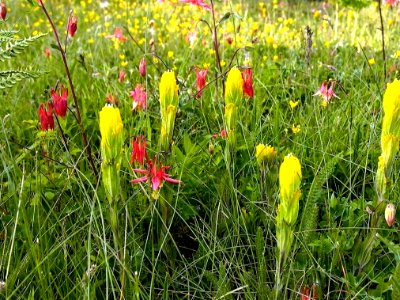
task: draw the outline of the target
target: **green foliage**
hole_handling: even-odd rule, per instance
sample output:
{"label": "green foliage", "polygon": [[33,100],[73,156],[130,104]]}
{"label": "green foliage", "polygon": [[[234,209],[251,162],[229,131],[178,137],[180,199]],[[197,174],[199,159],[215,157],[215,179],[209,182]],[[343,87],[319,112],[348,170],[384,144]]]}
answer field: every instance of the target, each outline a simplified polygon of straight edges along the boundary
{"label": "green foliage", "polygon": [[[0,62],[13,59],[21,53],[33,43],[39,39],[45,36],[45,34],[40,34],[40,35],[22,38],[17,38],[16,35],[19,31],[11,30],[0,30]],[[0,89],[10,88],[18,82],[24,79],[32,78],[36,78],[42,74],[42,72],[34,72],[26,70],[0,70]]]}
{"label": "green foliage", "polygon": [[321,197],[324,190],[323,184],[331,177],[334,172],[337,163],[341,156],[339,155],[332,158],[330,158],[327,162],[323,161],[321,163],[321,168],[315,175],[312,181],[311,186],[304,204],[303,212],[300,224],[299,230],[303,233],[304,241],[306,245],[310,243],[314,239],[315,235],[315,231],[317,228],[317,219],[318,217]]}
{"label": "green foliage", "polygon": [[0,89],[10,88],[18,82],[24,79],[26,79],[31,78],[31,79],[39,77],[42,73],[38,72],[25,71],[19,70],[11,70],[7,71],[0,71]]}
{"label": "green foliage", "polygon": [[372,4],[376,0],[339,0],[340,4],[358,9],[360,9],[368,6]]}

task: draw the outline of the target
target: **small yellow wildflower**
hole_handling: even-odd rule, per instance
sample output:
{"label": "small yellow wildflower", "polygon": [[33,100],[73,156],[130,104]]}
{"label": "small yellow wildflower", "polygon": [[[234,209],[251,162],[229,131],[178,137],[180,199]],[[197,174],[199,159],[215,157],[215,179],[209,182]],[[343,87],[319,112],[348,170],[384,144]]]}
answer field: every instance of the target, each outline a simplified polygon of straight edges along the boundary
{"label": "small yellow wildflower", "polygon": [[274,55],[273,57],[273,61],[278,61],[279,57],[278,55]]}
{"label": "small yellow wildflower", "polygon": [[375,60],[376,59],[372,58],[368,60],[369,65],[374,65],[375,64]]}
{"label": "small yellow wildflower", "polygon": [[300,101],[295,101],[291,100],[290,99],[289,104],[291,108],[292,109],[296,108],[298,106],[299,102]]}
{"label": "small yellow wildflower", "polygon": [[172,51],[168,51],[168,58],[173,58],[174,56],[174,52]]}
{"label": "small yellow wildflower", "polygon": [[128,62],[126,61],[122,61],[121,64],[122,67],[126,67],[128,64]]}
{"label": "small yellow wildflower", "polygon": [[299,133],[301,129],[300,130],[300,125],[295,126],[294,124],[291,129],[293,134],[298,134]]}

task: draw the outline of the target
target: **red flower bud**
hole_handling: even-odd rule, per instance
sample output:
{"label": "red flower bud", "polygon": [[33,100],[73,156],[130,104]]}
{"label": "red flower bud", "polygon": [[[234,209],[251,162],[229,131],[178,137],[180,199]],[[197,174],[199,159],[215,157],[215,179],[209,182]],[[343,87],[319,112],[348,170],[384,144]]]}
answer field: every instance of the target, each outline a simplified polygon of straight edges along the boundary
{"label": "red flower bud", "polygon": [[67,29],[68,31],[68,35],[71,39],[75,34],[77,29],[77,24],[78,20],[76,16],[70,15],[68,19],[68,25]]}
{"label": "red flower bud", "polygon": [[242,71],[243,85],[243,90],[244,94],[251,98],[253,98],[254,94],[254,92],[252,84],[252,70],[251,68],[247,68]]}
{"label": "red flower bud", "polygon": [[139,72],[142,77],[144,77],[146,74],[146,66],[147,64],[145,58],[142,58],[139,64]]}
{"label": "red flower bud", "polygon": [[68,106],[67,102],[68,94],[68,89],[63,86],[61,88],[61,94],[57,93],[53,88],[50,90],[51,96],[53,100],[54,110],[57,116],[61,117],[65,117],[67,110]]}
{"label": "red flower bud", "polygon": [[197,92],[196,96],[199,98],[202,94],[202,90],[203,90],[206,84],[206,78],[208,71],[208,69],[202,69],[196,68],[196,78],[197,88]]}
{"label": "red flower bud", "polygon": [[143,136],[139,136],[132,140],[132,148],[130,164],[133,164],[134,162],[138,162],[142,167],[146,158],[147,160],[147,154],[146,150],[147,144],[146,138]]}
{"label": "red flower bud", "polygon": [[121,70],[118,75],[118,80],[119,82],[123,82],[125,79],[126,74],[124,70]]}
{"label": "red flower bud", "polygon": [[52,113],[53,109],[53,104],[49,102],[48,104],[47,102],[47,111],[45,108],[43,103],[41,103],[38,110],[40,122],[41,124],[41,129],[42,131],[53,130],[54,128],[54,121]]}
{"label": "red flower bud", "polygon": [[390,227],[394,224],[396,215],[396,210],[395,206],[391,203],[388,203],[385,210],[385,219],[389,227]]}
{"label": "red flower bud", "polygon": [[5,3],[3,2],[1,3],[0,4],[0,18],[4,21],[6,19],[7,13],[7,8]]}

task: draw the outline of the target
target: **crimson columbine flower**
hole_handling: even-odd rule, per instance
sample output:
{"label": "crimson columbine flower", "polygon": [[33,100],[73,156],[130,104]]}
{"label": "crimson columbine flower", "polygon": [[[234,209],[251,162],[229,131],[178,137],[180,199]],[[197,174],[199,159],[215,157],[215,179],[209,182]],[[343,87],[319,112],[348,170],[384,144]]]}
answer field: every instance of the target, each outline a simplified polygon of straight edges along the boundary
{"label": "crimson columbine flower", "polygon": [[142,167],[146,158],[147,160],[147,154],[146,150],[147,144],[146,138],[143,136],[139,136],[132,140],[132,148],[130,164],[132,164],[137,161]]}
{"label": "crimson columbine flower", "polygon": [[185,3],[189,3],[205,9],[206,10],[210,11],[211,9],[211,8],[208,4],[204,3],[204,0],[180,0],[179,2]]}
{"label": "crimson columbine flower", "polygon": [[195,71],[196,73],[197,92],[196,96],[198,97],[198,98],[202,96],[202,91],[204,88],[206,84],[206,78],[208,71],[208,69],[200,69],[196,67]]}
{"label": "crimson columbine flower", "polygon": [[53,130],[54,128],[54,121],[52,113],[53,109],[53,105],[51,102],[47,103],[47,111],[43,103],[40,104],[38,109],[39,117],[41,125],[41,129],[42,131]]}
{"label": "crimson columbine flower", "polygon": [[121,70],[118,75],[118,80],[119,82],[123,82],[125,79],[126,74],[124,70]]}
{"label": "crimson columbine flower", "polygon": [[133,101],[132,110],[141,110],[141,109],[145,110],[147,106],[147,94],[141,84],[137,84],[134,90],[130,92],[130,96],[131,96]]}
{"label": "crimson columbine flower", "polygon": [[56,92],[52,87],[50,91],[51,95],[51,96],[53,100],[54,110],[57,116],[61,117],[65,117],[67,110],[68,106],[67,102],[68,94],[68,89],[63,85],[62,84],[61,90],[61,94]]}
{"label": "crimson columbine flower", "polygon": [[76,16],[70,15],[68,19],[68,25],[67,27],[68,35],[71,39],[75,34],[77,29],[77,24],[78,20]]}
{"label": "crimson columbine flower", "polygon": [[142,77],[144,77],[146,74],[146,67],[147,63],[145,58],[142,58],[139,64],[139,72]]}
{"label": "crimson columbine flower", "polygon": [[322,105],[325,106],[330,102],[332,97],[340,98],[334,93],[333,89],[336,83],[336,81],[331,82],[329,87],[328,89],[328,85],[327,81],[324,81],[321,86],[320,89],[312,96],[321,96],[322,100],[323,100]]}
{"label": "crimson columbine flower", "polygon": [[117,27],[118,28],[115,28],[113,35],[109,35],[105,37],[110,39],[110,38],[119,40],[120,41],[124,42],[128,40],[128,38],[123,35],[123,32],[121,28]]}
{"label": "crimson columbine flower", "polygon": [[253,98],[254,94],[254,92],[252,84],[252,70],[251,68],[247,68],[243,70],[242,69],[241,75],[242,73],[243,83],[243,90],[244,94],[251,98]]}
{"label": "crimson columbine flower", "polygon": [[133,183],[138,183],[142,182],[149,181],[151,182],[152,188],[155,191],[162,187],[164,181],[175,184],[180,184],[181,182],[180,180],[172,179],[169,174],[168,174],[163,171],[170,168],[170,166],[163,166],[157,167],[157,162],[155,158],[154,161],[150,160],[147,161],[147,168],[146,170],[142,169],[134,169],[133,171],[138,173],[145,174],[145,176],[132,180],[130,181]]}
{"label": "crimson columbine flower", "polygon": [[7,13],[7,8],[5,3],[3,2],[1,3],[0,4],[0,18],[4,21],[6,19]]}

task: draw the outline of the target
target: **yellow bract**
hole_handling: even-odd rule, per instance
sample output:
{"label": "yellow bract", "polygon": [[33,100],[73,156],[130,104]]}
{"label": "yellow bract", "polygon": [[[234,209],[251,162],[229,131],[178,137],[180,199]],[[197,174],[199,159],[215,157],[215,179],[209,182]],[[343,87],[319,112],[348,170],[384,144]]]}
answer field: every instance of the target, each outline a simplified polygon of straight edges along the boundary
{"label": "yellow bract", "polygon": [[400,126],[400,96],[400,81],[396,79],[391,83],[388,83],[387,88],[384,95],[383,102],[384,117],[383,122],[382,130],[383,134],[390,133],[400,135],[400,132],[397,132]]}
{"label": "yellow bract", "polygon": [[226,82],[225,89],[225,100],[226,104],[233,103],[238,104],[237,101],[241,99],[243,96],[243,80],[240,70],[235,67],[229,71]]}
{"label": "yellow bract", "polygon": [[122,133],[123,125],[119,109],[109,105],[105,105],[99,114],[100,120],[100,129],[102,140],[102,145],[110,145],[112,138]]}
{"label": "yellow bract", "polygon": [[165,109],[170,105],[178,106],[178,86],[176,83],[175,73],[172,71],[167,71],[163,73],[159,86],[160,99],[161,109]]}
{"label": "yellow bract", "polygon": [[280,193],[282,202],[289,201],[295,194],[300,192],[300,186],[302,175],[300,161],[292,154],[290,154],[285,157],[283,162],[280,167],[279,173]]}

